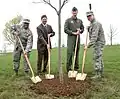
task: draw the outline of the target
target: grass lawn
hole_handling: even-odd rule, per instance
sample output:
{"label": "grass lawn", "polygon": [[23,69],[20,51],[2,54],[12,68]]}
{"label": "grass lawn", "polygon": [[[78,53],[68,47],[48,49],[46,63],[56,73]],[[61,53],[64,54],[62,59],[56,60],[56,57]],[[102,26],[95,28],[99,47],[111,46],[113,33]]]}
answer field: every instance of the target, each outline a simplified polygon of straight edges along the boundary
{"label": "grass lawn", "polygon": [[[105,77],[101,80],[103,81],[92,81],[92,83],[96,86],[94,86],[89,90],[88,90],[84,96],[77,96],[72,98],[68,97],[62,97],[56,98],[58,97],[52,97],[44,95],[38,95],[29,90],[29,86],[33,84],[32,83],[30,79],[26,79],[24,76],[23,66],[23,62],[21,60],[21,64],[18,77],[13,77],[14,71],[13,73],[12,58],[12,54],[10,53],[3,55],[0,56],[0,99],[120,99],[120,46],[106,46],[104,50],[104,58],[103,56],[104,62],[104,75]],[[55,74],[57,74],[58,70],[57,66],[58,62],[58,50],[56,49],[52,49],[51,56],[51,72]],[[89,75],[87,76],[92,76],[93,69],[92,60],[92,51],[90,48],[87,53],[85,68],[85,72]],[[31,54],[30,59],[31,64],[34,69],[35,73],[36,72],[37,58],[37,54],[36,50],[33,50]],[[63,71],[66,72],[65,68],[66,62],[66,48],[62,48],[62,59]],[[82,56],[83,52],[83,48],[82,46],[79,55],[80,53],[80,67],[81,69]]]}

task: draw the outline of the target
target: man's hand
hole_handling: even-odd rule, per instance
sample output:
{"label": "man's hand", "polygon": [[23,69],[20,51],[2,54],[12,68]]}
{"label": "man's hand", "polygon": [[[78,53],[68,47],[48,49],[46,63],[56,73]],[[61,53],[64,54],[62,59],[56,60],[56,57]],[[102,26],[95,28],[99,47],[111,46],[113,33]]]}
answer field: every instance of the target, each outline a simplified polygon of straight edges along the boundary
{"label": "man's hand", "polygon": [[79,35],[80,33],[79,29],[77,32],[73,32],[74,35]]}
{"label": "man's hand", "polygon": [[50,47],[50,45],[48,43],[47,46],[48,50]]}
{"label": "man's hand", "polygon": [[21,34],[15,31],[14,34],[14,35],[19,36]]}
{"label": "man's hand", "polygon": [[27,56],[27,51],[25,49],[24,55]]}
{"label": "man's hand", "polygon": [[52,33],[51,33],[47,35],[49,36],[47,37],[51,37]]}
{"label": "man's hand", "polygon": [[88,47],[84,45],[84,50],[87,50]]}

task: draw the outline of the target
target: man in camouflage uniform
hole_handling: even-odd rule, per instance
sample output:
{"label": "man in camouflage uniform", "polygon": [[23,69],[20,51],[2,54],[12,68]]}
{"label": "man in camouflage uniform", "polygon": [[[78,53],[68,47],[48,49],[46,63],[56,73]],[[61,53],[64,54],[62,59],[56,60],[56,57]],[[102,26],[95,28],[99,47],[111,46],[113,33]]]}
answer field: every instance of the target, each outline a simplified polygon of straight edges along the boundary
{"label": "man in camouflage uniform", "polygon": [[[15,42],[13,56],[13,60],[14,66],[13,68],[17,76],[18,74],[18,72],[20,64],[21,55],[23,52],[21,47],[19,41],[16,36],[20,36],[19,37],[23,45],[25,51],[29,59],[29,57],[33,44],[33,35],[30,29],[29,30],[29,26],[30,20],[28,19],[24,19],[21,25],[16,25],[12,26],[11,31],[15,37]],[[25,58],[23,54],[24,66],[24,70],[27,75],[29,71],[29,67]]]}
{"label": "man in camouflage uniform", "polygon": [[[71,70],[72,61],[72,57],[75,51],[76,41],[77,35],[79,35],[80,35],[80,32],[82,34],[84,30],[84,28],[82,20],[78,19],[77,17],[78,9],[75,7],[73,7],[72,10],[72,17],[67,19],[65,22],[64,27],[64,32],[68,35],[67,40],[67,65],[66,63],[67,67],[66,66],[67,72],[70,70]],[[80,36],[79,36],[78,41],[77,49],[76,54],[75,66],[75,70],[78,70],[79,68],[79,61],[78,57],[79,53],[80,41]]]}
{"label": "man in camouflage uniform", "polygon": [[93,58],[94,62],[95,76],[91,77],[94,79],[95,78],[101,78],[103,71],[103,69],[104,65],[102,60],[103,50],[105,44],[105,40],[104,31],[102,27],[101,22],[100,24],[97,20],[96,22],[94,15],[92,11],[90,11],[86,13],[87,17],[87,18],[90,22],[90,26],[88,27],[89,37],[90,41],[87,47],[87,48],[91,48],[89,47],[93,46]]}

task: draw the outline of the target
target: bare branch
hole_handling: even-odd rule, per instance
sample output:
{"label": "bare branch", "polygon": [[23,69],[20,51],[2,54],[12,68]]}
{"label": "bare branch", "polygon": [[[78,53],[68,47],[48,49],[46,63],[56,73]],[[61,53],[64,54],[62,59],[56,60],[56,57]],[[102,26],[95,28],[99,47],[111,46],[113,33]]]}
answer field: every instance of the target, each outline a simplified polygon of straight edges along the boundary
{"label": "bare branch", "polygon": [[68,3],[68,0],[64,0],[62,5],[59,11],[60,14],[61,12],[62,7],[63,8],[66,3]]}
{"label": "bare branch", "polygon": [[53,8],[56,12],[58,15],[58,12],[56,8],[50,3],[50,0],[49,1],[43,0],[44,2]]}
{"label": "bare branch", "polygon": [[119,32],[115,33],[114,32],[113,37],[117,35],[118,33]]}
{"label": "bare branch", "polygon": [[113,34],[117,31],[117,27],[116,29],[112,29]]}
{"label": "bare branch", "polygon": [[33,1],[32,3],[36,3],[34,4],[40,3],[44,3],[42,2],[37,2]]}

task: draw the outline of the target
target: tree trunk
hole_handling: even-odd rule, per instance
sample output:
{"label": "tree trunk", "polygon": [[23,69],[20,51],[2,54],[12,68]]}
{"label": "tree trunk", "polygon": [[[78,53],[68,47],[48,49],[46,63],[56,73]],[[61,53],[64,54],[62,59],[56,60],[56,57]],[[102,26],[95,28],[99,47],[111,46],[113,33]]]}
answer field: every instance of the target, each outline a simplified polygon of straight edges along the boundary
{"label": "tree trunk", "polygon": [[113,40],[112,30],[111,32],[110,43],[112,46],[112,38]]}
{"label": "tree trunk", "polygon": [[[61,12],[59,12],[58,15],[58,61],[59,75],[60,83],[63,83],[63,74],[61,60]],[[59,9],[60,11],[61,4],[61,0],[59,0]]]}

